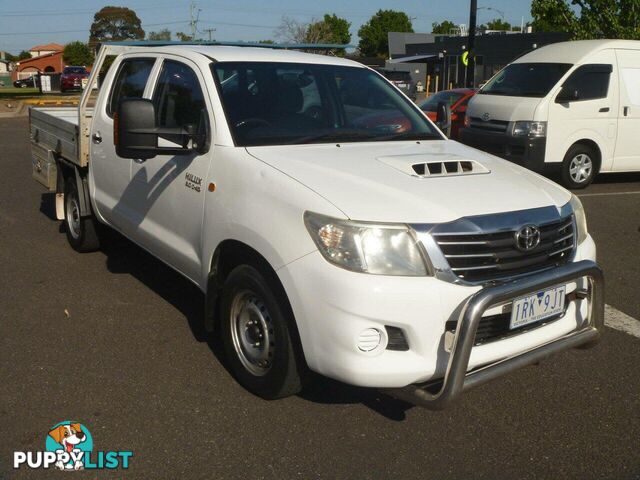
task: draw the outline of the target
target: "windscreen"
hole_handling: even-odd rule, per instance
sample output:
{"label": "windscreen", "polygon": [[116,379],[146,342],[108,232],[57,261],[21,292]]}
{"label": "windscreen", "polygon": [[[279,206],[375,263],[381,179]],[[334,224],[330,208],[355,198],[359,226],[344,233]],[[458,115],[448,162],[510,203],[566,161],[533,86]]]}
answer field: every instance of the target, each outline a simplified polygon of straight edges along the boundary
{"label": "windscreen", "polygon": [[63,73],[68,74],[83,74],[87,73],[85,68],[81,67],[68,67],[64,68]]}
{"label": "windscreen", "polygon": [[422,110],[430,112],[436,112],[439,103],[443,102],[450,107],[460,100],[464,95],[463,93],[451,91],[442,91],[431,96],[427,99],[420,103],[419,106]]}
{"label": "windscreen", "polygon": [[223,105],[236,145],[247,146],[315,143],[442,139],[442,137],[414,105],[400,94],[380,75],[366,68],[309,64],[262,62],[219,62],[211,65],[219,90]]}
{"label": "windscreen", "polygon": [[571,64],[551,63],[517,63],[509,65],[501,71],[486,84],[478,93],[483,94],[526,97],[536,97],[540,98],[545,97],[571,67]]}

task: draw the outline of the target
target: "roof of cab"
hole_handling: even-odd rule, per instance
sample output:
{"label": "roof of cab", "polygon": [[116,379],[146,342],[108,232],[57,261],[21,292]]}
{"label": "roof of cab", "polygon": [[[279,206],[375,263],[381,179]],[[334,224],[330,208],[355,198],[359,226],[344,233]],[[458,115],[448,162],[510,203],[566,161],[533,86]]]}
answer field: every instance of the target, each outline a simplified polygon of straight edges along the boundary
{"label": "roof of cab", "polygon": [[535,63],[552,62],[578,64],[588,56],[595,52],[606,49],[635,49],[640,50],[640,41],[626,40],[582,40],[550,44],[528,53],[517,59],[512,63]]}
{"label": "roof of cab", "polygon": [[179,45],[174,44],[159,46],[143,46],[133,45],[129,52],[146,52],[183,54],[194,53],[203,55],[217,62],[248,61],[246,62],[280,62],[351,66],[364,68],[364,65],[357,62],[330,55],[321,55],[286,49],[255,46],[204,45],[195,45],[191,44]]}

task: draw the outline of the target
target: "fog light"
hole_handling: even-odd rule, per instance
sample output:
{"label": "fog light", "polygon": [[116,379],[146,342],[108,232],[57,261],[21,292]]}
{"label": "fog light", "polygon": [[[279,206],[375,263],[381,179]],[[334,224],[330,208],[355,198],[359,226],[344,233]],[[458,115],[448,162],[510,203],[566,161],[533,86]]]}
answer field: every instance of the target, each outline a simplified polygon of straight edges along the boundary
{"label": "fog light", "polygon": [[362,331],[359,336],[357,340],[357,345],[358,349],[364,352],[370,352],[376,349],[383,341],[383,337],[380,331],[374,328],[370,328]]}

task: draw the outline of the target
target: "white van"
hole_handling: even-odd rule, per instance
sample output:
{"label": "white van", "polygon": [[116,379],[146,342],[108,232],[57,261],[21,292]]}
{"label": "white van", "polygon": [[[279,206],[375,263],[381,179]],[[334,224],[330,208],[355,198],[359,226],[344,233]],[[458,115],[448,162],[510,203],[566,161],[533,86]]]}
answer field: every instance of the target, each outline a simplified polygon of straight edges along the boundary
{"label": "white van", "polygon": [[512,161],[538,172],[560,170],[563,184],[569,188],[582,188],[590,184],[597,173],[629,171],[640,171],[640,41],[610,40],[589,40],[552,44],[526,54],[509,65],[490,80],[470,102],[461,138],[462,142]]}

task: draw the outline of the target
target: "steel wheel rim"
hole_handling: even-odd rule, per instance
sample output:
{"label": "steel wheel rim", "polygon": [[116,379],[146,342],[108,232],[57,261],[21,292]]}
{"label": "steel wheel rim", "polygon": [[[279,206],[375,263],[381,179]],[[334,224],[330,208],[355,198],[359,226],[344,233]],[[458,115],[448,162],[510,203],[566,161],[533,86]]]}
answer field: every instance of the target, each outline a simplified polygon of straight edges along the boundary
{"label": "steel wheel rim", "polygon": [[67,207],[66,211],[67,223],[70,233],[74,239],[79,238],[80,234],[80,210],[77,198],[71,195],[67,195]]}
{"label": "steel wheel rim", "polygon": [[593,170],[593,163],[589,155],[585,154],[577,154],[571,161],[569,167],[569,173],[572,180],[577,183],[583,183],[590,178]]}
{"label": "steel wheel rim", "polygon": [[255,294],[247,289],[236,294],[232,302],[229,321],[230,322],[232,341],[234,349],[238,358],[247,371],[256,376],[264,376],[271,370],[275,348],[275,339],[272,320],[269,312],[264,302]]}

